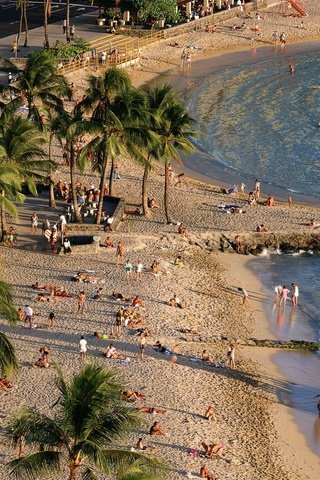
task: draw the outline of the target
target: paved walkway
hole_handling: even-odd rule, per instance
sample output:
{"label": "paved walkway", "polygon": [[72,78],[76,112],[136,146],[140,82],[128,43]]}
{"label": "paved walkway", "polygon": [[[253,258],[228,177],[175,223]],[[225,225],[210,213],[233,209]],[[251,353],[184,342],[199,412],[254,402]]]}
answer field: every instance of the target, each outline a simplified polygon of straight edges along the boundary
{"label": "paved walkway", "polygon": [[[88,12],[83,15],[77,16],[70,19],[70,24],[75,24],[75,35],[83,38],[88,42],[107,34],[107,26],[100,27],[95,23],[98,15],[96,10],[93,12]],[[29,47],[19,46],[18,57],[24,57],[31,51],[43,49],[44,35],[44,30],[42,26],[29,31]],[[65,37],[63,33],[61,21],[56,23],[53,23],[48,26],[49,41],[51,46],[58,40],[64,41]],[[0,39],[0,53],[2,58],[11,58],[12,56],[11,48],[15,39],[15,35],[11,35]],[[24,35],[22,35],[21,42],[24,43]]]}

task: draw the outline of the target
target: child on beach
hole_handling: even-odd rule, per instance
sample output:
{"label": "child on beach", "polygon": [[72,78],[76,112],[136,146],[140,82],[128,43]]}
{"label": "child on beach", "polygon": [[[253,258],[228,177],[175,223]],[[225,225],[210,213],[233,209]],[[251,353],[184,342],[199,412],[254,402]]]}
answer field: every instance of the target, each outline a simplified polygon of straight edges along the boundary
{"label": "child on beach", "polygon": [[231,344],[228,348],[227,353],[227,357],[228,363],[230,368],[235,368],[235,352],[236,348],[234,344]]}

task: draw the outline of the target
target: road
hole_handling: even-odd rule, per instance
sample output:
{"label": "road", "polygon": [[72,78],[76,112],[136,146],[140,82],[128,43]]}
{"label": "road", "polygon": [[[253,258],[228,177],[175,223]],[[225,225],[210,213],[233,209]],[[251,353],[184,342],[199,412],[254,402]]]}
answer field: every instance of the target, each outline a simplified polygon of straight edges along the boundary
{"label": "road", "polygon": [[[12,35],[17,34],[19,29],[20,10],[16,11],[16,2],[12,0],[0,0],[0,39]],[[34,1],[30,0],[27,8],[28,16],[28,25],[29,29],[40,27],[43,25],[43,20],[44,16],[43,9],[43,1]],[[98,7],[88,5],[87,0],[78,0],[71,3],[70,14],[71,17],[82,15],[86,13],[91,13],[98,9]],[[52,13],[48,23],[60,22],[62,23],[65,17],[66,7],[66,1],[52,1]]]}

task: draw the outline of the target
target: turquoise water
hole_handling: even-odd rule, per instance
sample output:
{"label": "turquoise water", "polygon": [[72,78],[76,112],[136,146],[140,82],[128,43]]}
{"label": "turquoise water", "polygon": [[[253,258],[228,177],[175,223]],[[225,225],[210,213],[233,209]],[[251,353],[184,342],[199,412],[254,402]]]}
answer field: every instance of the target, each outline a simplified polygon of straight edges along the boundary
{"label": "turquoise water", "polygon": [[[196,141],[197,145],[211,156],[211,160],[195,168],[202,173],[214,177],[215,163],[235,169],[239,180],[259,178],[266,184],[293,192],[320,197],[320,130],[317,126],[320,121],[320,58],[318,52],[302,53],[298,52],[288,55],[271,51],[271,57],[255,63],[234,67],[230,66],[197,78],[188,92],[188,108],[197,123],[200,136]],[[296,71],[295,75],[290,75],[288,65],[290,61],[295,64]]]}
{"label": "turquoise water", "polygon": [[[275,337],[284,340],[295,339],[299,340],[320,341],[320,317],[319,313],[320,297],[320,257],[306,254],[297,256],[279,255],[271,255],[253,260],[250,264],[254,271],[261,281],[268,300],[265,305],[266,312],[270,328]],[[305,436],[310,447],[314,452],[320,455],[320,419],[317,409],[317,400],[316,396],[320,394],[320,353],[292,351],[281,351],[275,355],[274,359],[284,376],[288,379],[289,399],[295,419],[300,429]],[[289,300],[283,310],[274,302],[274,287],[280,284],[289,287],[293,281],[299,286],[300,295],[297,307],[292,307]]]}

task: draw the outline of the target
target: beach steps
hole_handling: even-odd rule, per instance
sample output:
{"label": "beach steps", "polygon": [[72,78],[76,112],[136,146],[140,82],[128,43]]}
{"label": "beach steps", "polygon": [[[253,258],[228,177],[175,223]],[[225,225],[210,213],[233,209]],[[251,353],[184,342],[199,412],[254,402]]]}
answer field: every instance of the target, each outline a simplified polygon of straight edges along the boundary
{"label": "beach steps", "polygon": [[293,8],[299,13],[299,15],[303,16],[307,15],[306,8],[302,2],[300,1],[302,0],[287,0],[287,1],[292,7]]}

